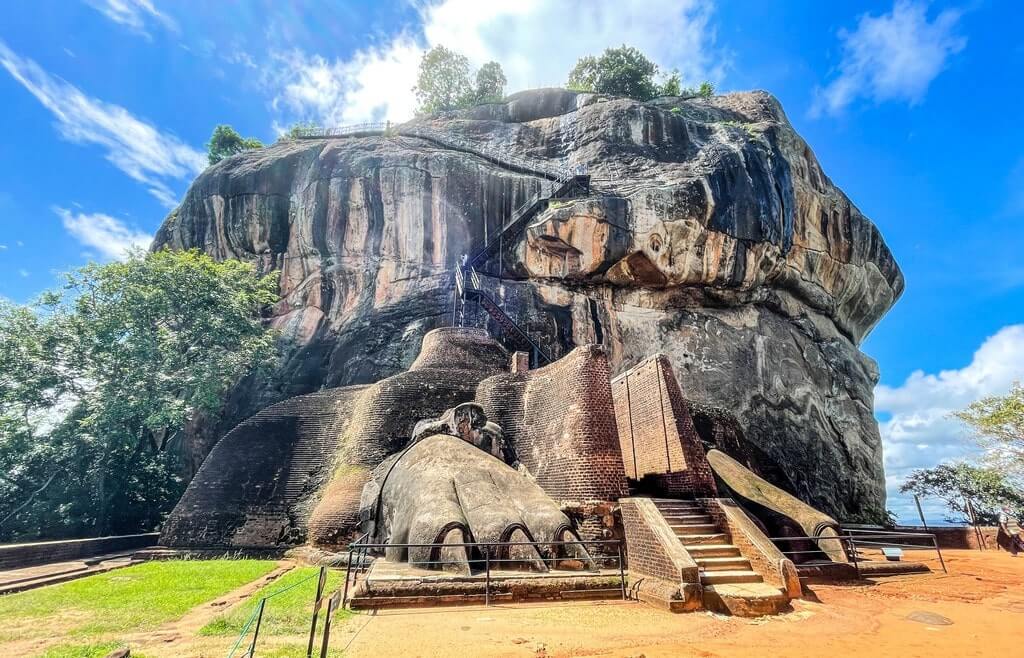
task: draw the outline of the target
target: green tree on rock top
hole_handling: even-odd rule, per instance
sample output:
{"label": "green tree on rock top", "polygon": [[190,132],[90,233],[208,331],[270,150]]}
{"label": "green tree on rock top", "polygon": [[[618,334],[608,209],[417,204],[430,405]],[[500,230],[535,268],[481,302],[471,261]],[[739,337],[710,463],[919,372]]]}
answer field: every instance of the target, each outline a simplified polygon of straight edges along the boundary
{"label": "green tree on rock top", "polygon": [[646,101],[658,96],[697,96],[710,97],[713,93],[713,86],[706,81],[696,90],[682,87],[680,74],[674,70],[660,84],[656,80],[659,74],[659,67],[639,50],[623,44],[620,48],[608,48],[599,56],[590,55],[580,58],[570,73],[566,86],[571,90],[591,92],[627,97],[642,101]]}
{"label": "green tree on rock top", "polygon": [[244,138],[229,125],[221,124],[215,128],[207,145],[208,155],[208,161],[210,165],[216,164],[225,158],[244,151],[262,148],[264,145],[256,138]]}
{"label": "green tree on rock top", "polygon": [[501,100],[507,80],[500,65],[496,62],[487,62],[472,76],[469,61],[466,57],[440,45],[424,54],[420,64],[416,85],[413,89],[419,103],[418,113],[431,114],[471,106],[476,104]]}

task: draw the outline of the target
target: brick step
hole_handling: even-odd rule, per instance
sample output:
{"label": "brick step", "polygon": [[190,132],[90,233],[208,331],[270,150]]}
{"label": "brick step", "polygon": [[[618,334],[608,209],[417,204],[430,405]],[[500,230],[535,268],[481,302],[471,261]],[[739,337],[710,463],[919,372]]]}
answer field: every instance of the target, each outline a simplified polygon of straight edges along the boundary
{"label": "brick step", "polygon": [[715,533],[719,529],[716,523],[698,523],[694,524],[669,524],[677,536],[682,536],[697,535]]}
{"label": "brick step", "polygon": [[699,567],[705,571],[734,571],[751,570],[751,566],[749,560],[741,556],[718,556],[714,557],[696,557],[694,558]]}
{"label": "brick step", "polygon": [[691,502],[654,502],[655,506],[660,510],[683,509],[704,509],[700,504]]}
{"label": "brick step", "polygon": [[701,572],[701,580],[702,584],[712,585],[744,583],[763,583],[762,577],[755,572],[748,569],[742,570],[728,570]]}
{"label": "brick step", "polygon": [[723,557],[738,557],[742,554],[736,546],[729,544],[718,544],[708,543],[706,544],[696,544],[686,545],[687,552],[697,561],[704,558]]}
{"label": "brick step", "polygon": [[703,590],[703,600],[706,608],[722,613],[745,617],[754,617],[782,612],[789,607],[789,598],[778,589],[762,583],[704,585]]}
{"label": "brick step", "polygon": [[709,524],[714,522],[713,518],[709,515],[695,514],[662,514],[663,518],[671,525],[682,525],[690,523],[703,524]]}
{"label": "brick step", "polygon": [[723,533],[712,533],[708,534],[702,534],[677,536],[688,551],[691,545],[710,544],[722,545],[727,543],[730,539]]}

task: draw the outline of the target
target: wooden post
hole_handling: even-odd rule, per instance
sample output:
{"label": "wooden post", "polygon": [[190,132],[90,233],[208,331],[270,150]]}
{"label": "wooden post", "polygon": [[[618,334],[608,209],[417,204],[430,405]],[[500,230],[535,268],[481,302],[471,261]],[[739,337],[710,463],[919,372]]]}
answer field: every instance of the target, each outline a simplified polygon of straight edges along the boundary
{"label": "wooden post", "polygon": [[927,532],[929,530],[927,523],[924,517],[918,494],[914,494],[914,498],[917,509],[924,528]]}
{"label": "wooden post", "polygon": [[[322,595],[326,582],[326,567],[321,566],[315,597],[311,625],[306,654],[307,658],[312,658],[318,614],[322,603]],[[348,555],[351,556],[351,551]],[[350,562],[352,557],[349,557]]]}

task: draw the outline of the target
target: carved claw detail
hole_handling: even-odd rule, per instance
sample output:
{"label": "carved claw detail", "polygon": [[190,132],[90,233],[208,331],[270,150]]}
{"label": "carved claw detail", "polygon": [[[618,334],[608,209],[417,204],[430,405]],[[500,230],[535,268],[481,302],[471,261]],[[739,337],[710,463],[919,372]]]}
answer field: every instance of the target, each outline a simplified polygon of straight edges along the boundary
{"label": "carved claw detail", "polygon": [[474,564],[488,558],[492,569],[545,571],[551,568],[597,568],[559,506],[530,479],[497,458],[452,435],[441,434],[424,437],[380,466],[363,492],[363,518],[373,520],[372,529],[376,541],[390,544],[385,554],[389,561],[407,561],[413,565],[468,574]]}

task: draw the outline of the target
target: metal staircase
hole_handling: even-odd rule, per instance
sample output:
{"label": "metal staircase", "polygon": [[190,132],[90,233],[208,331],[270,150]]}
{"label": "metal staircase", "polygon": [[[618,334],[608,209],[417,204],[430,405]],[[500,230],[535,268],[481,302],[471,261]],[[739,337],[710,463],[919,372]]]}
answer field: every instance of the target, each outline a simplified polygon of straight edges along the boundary
{"label": "metal staircase", "polygon": [[477,268],[482,268],[491,258],[500,253],[506,242],[517,238],[533,218],[548,208],[551,199],[578,197],[589,193],[589,176],[584,173],[567,173],[551,183],[547,190],[543,188],[513,212],[508,221],[475,252],[467,257],[462,265],[457,266],[455,275],[456,289],[455,307],[453,311],[453,323],[462,326],[465,320],[465,306],[468,301],[476,301],[497,323],[504,333],[525,346],[530,346],[532,368],[552,362],[550,355],[521,327],[503,311],[497,301],[484,290]]}
{"label": "metal staircase", "polygon": [[552,166],[460,137],[454,133],[437,131],[426,125],[392,125],[389,121],[330,128],[313,128],[297,131],[292,137],[298,139],[315,139],[385,135],[418,138],[451,150],[457,150],[483,159],[509,170],[546,179],[540,190],[510,214],[508,221],[476,251],[466,257],[461,265],[456,267],[456,294],[453,323],[462,326],[465,320],[465,306],[468,301],[476,301],[514,341],[530,348],[534,367],[551,362],[551,356],[502,310],[498,302],[483,289],[478,271],[493,257],[500,254],[506,243],[519,237],[531,220],[545,210],[552,199],[573,198],[589,195],[591,179],[585,166],[570,168],[563,166]]}

